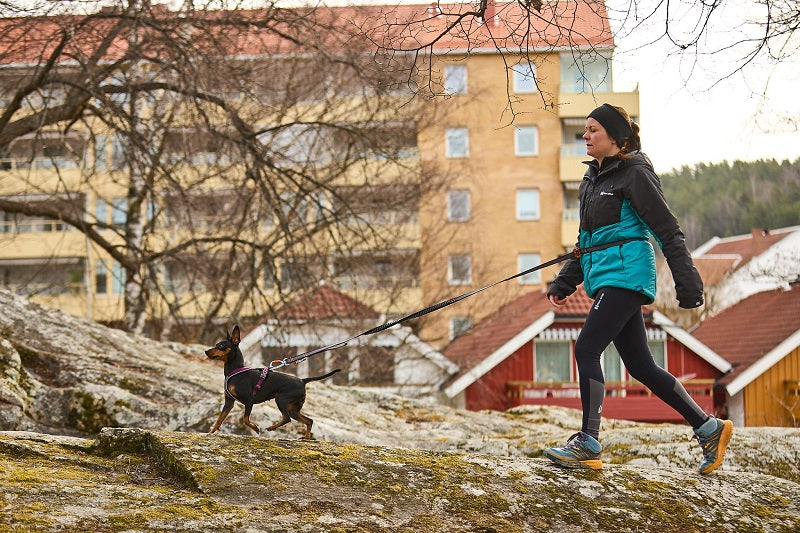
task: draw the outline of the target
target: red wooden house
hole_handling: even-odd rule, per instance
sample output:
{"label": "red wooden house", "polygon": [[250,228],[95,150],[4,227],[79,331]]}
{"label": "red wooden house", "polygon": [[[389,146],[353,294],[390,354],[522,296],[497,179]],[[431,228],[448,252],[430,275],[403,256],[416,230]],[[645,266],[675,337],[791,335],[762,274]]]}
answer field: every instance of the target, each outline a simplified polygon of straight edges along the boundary
{"label": "red wooden house", "polygon": [[[573,354],[574,344],[592,302],[581,288],[559,309],[552,307],[541,292],[528,293],[511,302],[477,325],[467,334],[454,340],[443,353],[462,369],[441,388],[454,405],[473,410],[503,410],[522,404],[551,405],[581,408],[576,367]],[[648,343],[656,361],[681,380],[698,403],[710,413],[715,409],[714,380],[732,368],[730,364],[687,332],[660,314],[644,307]],[[604,417],[653,422],[682,421],[680,416],[640,384],[631,380],[612,344],[604,353],[603,364],[607,394],[603,409]]]}

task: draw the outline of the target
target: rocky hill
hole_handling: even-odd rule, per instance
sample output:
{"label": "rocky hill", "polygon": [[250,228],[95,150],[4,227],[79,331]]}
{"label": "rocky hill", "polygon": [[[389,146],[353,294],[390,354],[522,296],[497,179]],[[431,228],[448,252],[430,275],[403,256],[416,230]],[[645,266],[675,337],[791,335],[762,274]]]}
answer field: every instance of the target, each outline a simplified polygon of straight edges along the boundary
{"label": "rocky hill", "polygon": [[[570,528],[585,531],[798,531],[800,526],[800,428],[737,428],[724,467],[708,477],[696,474],[701,452],[685,426],[637,424],[607,419],[602,435],[605,469],[595,472],[561,470],[541,457],[541,447],[563,442],[580,424],[579,412],[557,408],[520,408],[503,413],[463,411],[361,389],[311,382],[305,412],[315,420],[314,441],[296,440],[301,425],[292,423],[276,432],[254,436],[241,422],[241,407],[236,407],[217,435],[205,435],[222,406],[222,368],[201,355],[203,347],[156,342],[79,320],[0,290],[0,531],[217,531],[559,531]],[[252,419],[263,428],[280,417],[272,402],[255,407]]]}

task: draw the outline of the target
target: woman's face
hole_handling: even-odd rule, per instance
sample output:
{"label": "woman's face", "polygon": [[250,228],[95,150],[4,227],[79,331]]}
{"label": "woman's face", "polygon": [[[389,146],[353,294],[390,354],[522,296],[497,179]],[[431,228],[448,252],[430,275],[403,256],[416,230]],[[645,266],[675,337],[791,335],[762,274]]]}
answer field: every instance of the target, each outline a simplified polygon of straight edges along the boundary
{"label": "woman's face", "polygon": [[586,119],[585,131],[583,138],[586,143],[587,154],[602,163],[603,158],[612,156],[617,154],[620,150],[614,139],[609,136],[603,126],[596,120],[590,117]]}

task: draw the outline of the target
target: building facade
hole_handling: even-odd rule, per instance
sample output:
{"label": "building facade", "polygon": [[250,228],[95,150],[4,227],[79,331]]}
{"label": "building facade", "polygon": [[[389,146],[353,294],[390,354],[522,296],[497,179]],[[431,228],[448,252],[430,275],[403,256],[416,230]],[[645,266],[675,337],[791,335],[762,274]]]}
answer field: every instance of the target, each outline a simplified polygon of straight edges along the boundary
{"label": "building facade", "polygon": [[[635,117],[639,116],[638,94],[613,92],[613,39],[602,3],[563,2],[543,7],[542,19],[558,20],[575,31],[550,33],[551,24],[539,21],[523,39],[516,29],[529,15],[519,3],[489,3],[484,20],[472,20],[469,38],[454,30],[431,46],[423,82],[432,89],[432,103],[386,110],[371,117],[391,125],[385,135],[407,137],[404,160],[392,170],[374,158],[372,174],[387,182],[413,167],[440,176],[446,186],[420,193],[415,210],[394,209],[400,195],[386,186],[357,196],[378,212],[368,222],[399,238],[391,247],[341,257],[316,250],[301,258],[278,257],[267,264],[258,264],[257,283],[247,290],[266,293],[288,285],[299,275],[329,280],[333,286],[389,316],[404,314],[519,272],[572,247],[577,236],[577,188],[584,171],[583,123],[590,110],[606,101],[623,106]],[[0,181],[1,197],[74,204],[77,220],[91,221],[113,246],[134,206],[128,205],[130,166],[125,164],[125,141],[99,129],[88,134],[77,126],[65,134],[54,127],[47,135],[24,137],[3,148]],[[107,322],[122,321],[127,280],[120,261],[61,218],[4,212],[0,240],[1,285],[73,314]],[[419,324],[418,337],[440,348],[520,293],[539,289],[556,273],[554,267],[494,289],[490,295],[436,312]],[[311,224],[326,205],[346,195],[345,188],[364,193],[363,181],[350,177],[325,185],[332,194],[293,202],[300,194],[281,196],[281,212],[260,227],[268,232],[281,224]],[[234,208],[214,193],[227,187],[227,177],[210,180],[189,206],[177,206],[160,233],[170,234],[187,211],[196,214],[192,226],[219,224],[211,215]],[[200,169],[231,162],[232,152],[221,142],[184,129],[163,143],[176,151],[195,146],[187,159]],[[449,23],[464,6],[386,6],[359,8],[358,15],[391,12],[402,20],[419,20],[432,33]],[[176,294],[192,282],[192,270],[175,261],[156,267],[157,285]],[[270,312],[270,305],[238,305],[222,302],[222,316],[263,316]],[[173,304],[187,320],[216,304],[196,295],[190,306],[176,297]],[[295,107],[297,123],[313,120],[307,112],[331,93],[316,90]],[[135,206],[144,223],[167,208],[163,199]],[[10,82],[33,64],[18,60],[3,62],[3,80]],[[314,148],[306,137],[295,135],[283,155]],[[283,47],[282,62],[303,61],[308,56]],[[402,286],[390,301],[384,287],[400,279]],[[239,56],[256,63],[258,50],[248,48]],[[351,16],[334,8],[328,8],[333,19],[344,20]],[[168,312],[154,307],[151,315]],[[277,135],[271,143],[287,141]],[[231,291],[232,302],[242,299]]]}

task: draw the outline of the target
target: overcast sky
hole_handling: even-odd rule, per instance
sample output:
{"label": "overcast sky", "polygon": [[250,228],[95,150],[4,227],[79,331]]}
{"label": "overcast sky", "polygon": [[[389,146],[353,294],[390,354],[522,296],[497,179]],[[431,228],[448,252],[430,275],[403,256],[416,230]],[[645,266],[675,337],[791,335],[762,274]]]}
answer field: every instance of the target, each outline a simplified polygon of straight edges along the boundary
{"label": "overcast sky", "polygon": [[[763,19],[756,1],[726,0],[721,9],[713,14],[706,36],[697,46],[680,55],[669,55],[671,47],[665,39],[652,43],[653,39],[663,33],[664,16],[659,17],[658,22],[633,30],[631,21],[617,34],[614,67],[614,88],[618,91],[630,90],[639,85],[643,149],[651,158],[658,171],[704,162],[768,159],[800,159],[800,56],[781,61],[777,66],[761,59],[753,62],[742,71],[727,77],[736,68],[749,45],[734,46],[723,52],[712,52],[731,45],[759,29],[746,21]],[[692,5],[673,0],[671,5],[676,15],[672,28],[694,27],[699,2],[685,1]],[[631,0],[609,0],[610,18],[618,19]],[[650,0],[639,0],[639,14],[645,13]],[[688,31],[677,36],[688,39]],[[687,9],[680,13],[681,4]]]}

